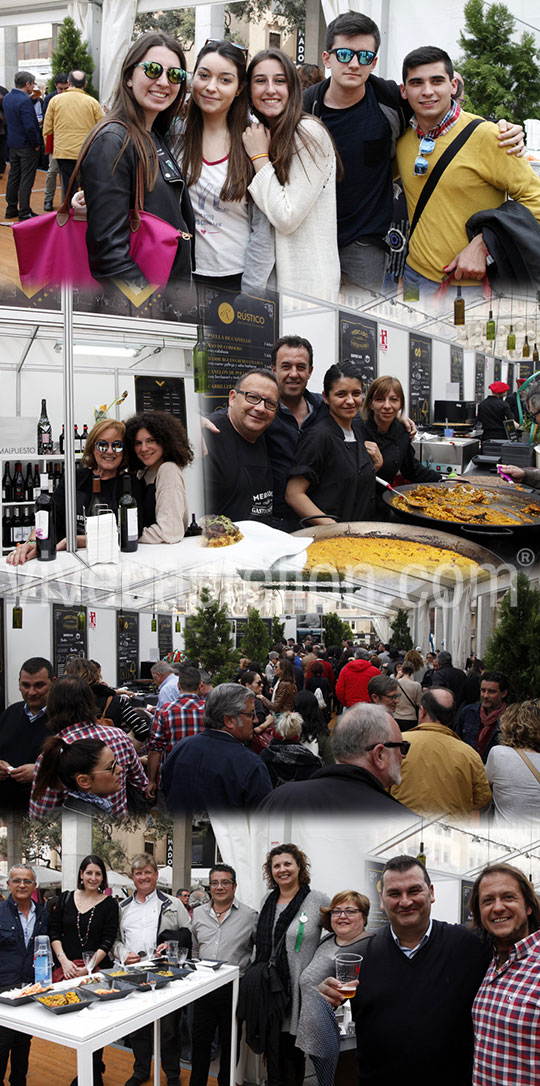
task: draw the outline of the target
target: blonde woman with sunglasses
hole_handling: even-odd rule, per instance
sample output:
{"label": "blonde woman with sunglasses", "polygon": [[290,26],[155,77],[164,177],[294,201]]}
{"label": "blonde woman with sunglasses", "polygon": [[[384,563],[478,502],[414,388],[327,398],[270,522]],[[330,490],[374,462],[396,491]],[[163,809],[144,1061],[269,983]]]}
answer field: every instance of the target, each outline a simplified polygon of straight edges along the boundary
{"label": "blonde woman with sunglasses", "polygon": [[[76,495],[77,541],[79,547],[85,547],[84,520],[85,511],[89,508],[92,496],[94,476],[99,475],[102,501],[117,514],[119,499],[122,493],[121,472],[127,467],[127,453],[125,443],[125,423],[119,420],[105,418],[98,421],[88,434],[82,459],[82,465],[76,468]],[[56,510],[56,525],[57,551],[66,550],[65,495],[64,477],[53,493]],[[18,545],[5,560],[12,565],[22,564],[36,557],[35,527],[26,542]],[[132,495],[136,498],[140,510],[139,521],[142,528],[142,485],[136,477],[131,476]]]}
{"label": "blonde woman with sunglasses", "polygon": [[86,238],[91,272],[96,279],[104,281],[117,279],[143,289],[147,284],[141,269],[130,256],[130,211],[134,208],[138,163],[142,164],[144,183],[144,209],[176,228],[181,233],[170,279],[191,281],[193,213],[181,170],[168,140],[168,131],[182,112],[186,87],[185,56],[177,40],[168,34],[148,32],[137,39],[124,60],[114,99],[106,118],[90,133],[86,145],[88,149],[81,168],[88,223]]}

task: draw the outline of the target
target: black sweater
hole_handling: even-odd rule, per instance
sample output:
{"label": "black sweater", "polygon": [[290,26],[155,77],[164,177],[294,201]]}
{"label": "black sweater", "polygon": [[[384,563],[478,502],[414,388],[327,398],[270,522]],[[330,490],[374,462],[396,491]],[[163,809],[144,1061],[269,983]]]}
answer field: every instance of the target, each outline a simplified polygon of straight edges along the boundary
{"label": "black sweater", "polygon": [[426,944],[409,960],[394,941],[389,925],[379,930],[372,939],[364,944],[360,981],[356,997],[351,1002],[357,1037],[358,1079],[359,1086],[414,1086],[423,1077],[437,1086],[471,1086],[473,1036],[471,1016],[472,1003],[491,959],[491,948],[462,926],[433,921],[432,931]]}
{"label": "black sweater", "polygon": [[[48,736],[46,712],[32,723],[24,710],[24,701],[19,701],[9,706],[0,716],[0,758],[15,767],[28,763],[34,763],[41,751],[43,742]],[[0,782],[0,811],[3,812],[14,809],[27,811],[30,797],[31,784],[20,784],[8,777]]]}
{"label": "black sweater", "polygon": [[[96,906],[92,916],[91,910],[79,914],[79,924],[80,938],[77,928],[77,911],[74,900],[74,892],[66,891],[61,895],[49,921],[49,934],[51,941],[60,939],[64,952],[70,960],[81,959],[83,951],[94,952],[101,948],[108,953],[114,943],[118,929],[119,915],[118,904],[113,897],[107,896]],[[113,963],[108,957],[100,963],[100,968],[106,968]]]}

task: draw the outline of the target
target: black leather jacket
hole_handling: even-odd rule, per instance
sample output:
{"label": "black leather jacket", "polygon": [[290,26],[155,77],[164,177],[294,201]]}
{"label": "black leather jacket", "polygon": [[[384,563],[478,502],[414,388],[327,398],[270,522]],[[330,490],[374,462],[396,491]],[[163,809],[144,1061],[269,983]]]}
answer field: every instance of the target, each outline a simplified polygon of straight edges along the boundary
{"label": "black leather jacket", "polygon": [[[141,270],[130,256],[129,214],[135,202],[137,154],[131,138],[115,167],[127,131],[123,125],[111,122],[100,130],[91,145],[82,163],[81,174],[87,209],[87,244],[91,273],[97,280],[115,278],[142,284],[145,280]],[[194,235],[194,218],[190,198],[179,167],[165,139],[152,131],[152,138],[158,152],[159,170],[154,190],[144,192],[144,209],[184,232]],[[172,279],[191,279],[193,241],[181,239],[171,274]]]}

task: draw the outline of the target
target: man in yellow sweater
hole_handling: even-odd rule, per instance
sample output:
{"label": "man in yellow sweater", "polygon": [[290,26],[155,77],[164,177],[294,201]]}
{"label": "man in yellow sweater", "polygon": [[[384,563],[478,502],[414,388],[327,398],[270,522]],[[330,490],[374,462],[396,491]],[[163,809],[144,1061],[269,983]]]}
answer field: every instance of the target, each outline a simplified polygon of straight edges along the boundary
{"label": "man in yellow sweater", "polygon": [[[540,182],[526,160],[500,153],[494,124],[482,122],[473,132],[445,169],[423,211],[411,238],[404,283],[418,286],[421,296],[432,296],[443,279],[449,274],[464,286],[476,285],[484,277],[490,257],[480,232],[469,243],[465,223],[476,212],[499,207],[509,196],[529,209],[536,219],[540,221]],[[406,196],[411,221],[423,189],[436,163],[458,135],[473,119],[473,115],[464,112],[454,98],[458,86],[450,57],[440,48],[427,46],[413,51],[404,59],[401,92],[414,111],[410,129],[397,143],[397,167]]]}
{"label": "man in yellow sweater", "polygon": [[53,134],[53,155],[57,159],[62,180],[63,195],[64,197],[81,148],[92,128],[104,115],[97,101],[85,91],[87,80],[85,73],[81,71],[71,71],[68,76],[68,89],[62,94],[51,99],[45,116],[43,134],[45,140],[48,134]]}

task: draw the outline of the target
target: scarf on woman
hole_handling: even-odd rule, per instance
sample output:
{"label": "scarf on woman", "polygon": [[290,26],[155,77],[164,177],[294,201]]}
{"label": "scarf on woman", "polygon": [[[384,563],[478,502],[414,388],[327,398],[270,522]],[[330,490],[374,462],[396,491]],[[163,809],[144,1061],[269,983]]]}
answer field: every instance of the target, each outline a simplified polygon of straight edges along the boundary
{"label": "scarf on woman", "polygon": [[[281,913],[274,928],[275,913],[280,893],[279,889],[273,890],[265,901],[260,913],[257,927],[256,942],[256,962],[268,961],[274,954],[276,968],[285,992],[290,996],[290,979],[285,938],[286,933],[301,910],[302,903],[310,892],[309,886],[302,886]],[[303,936],[303,923],[299,917],[298,927],[295,946],[299,949]]]}

